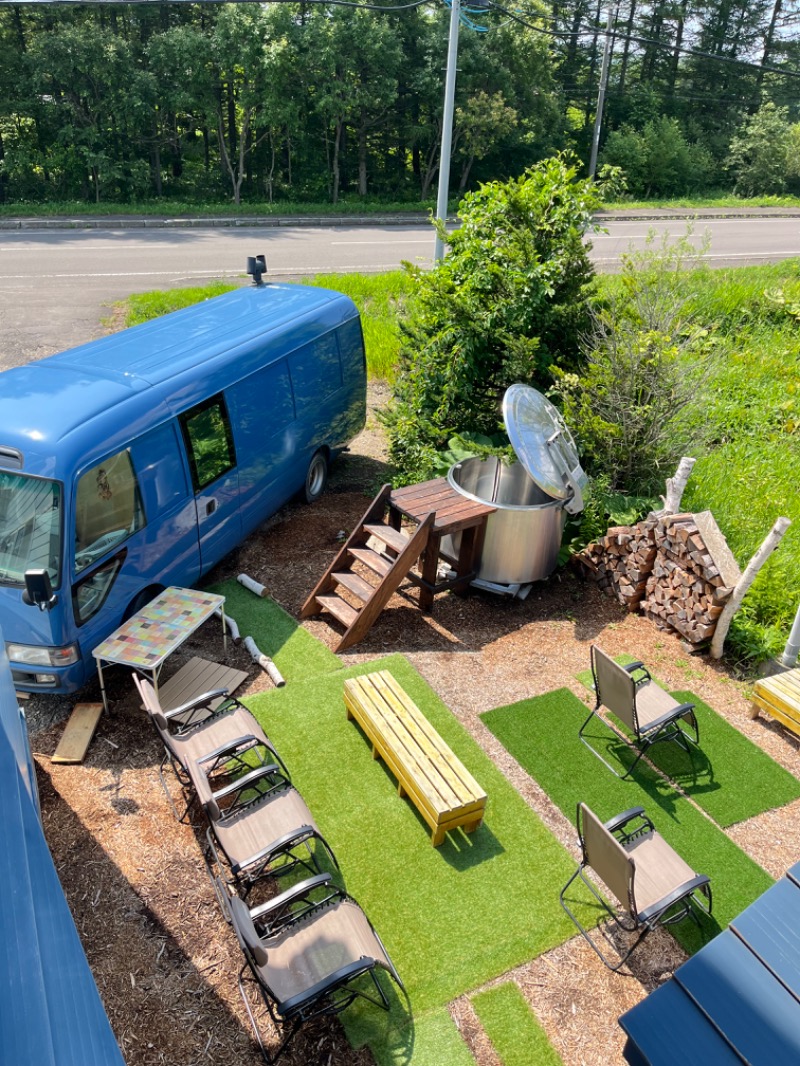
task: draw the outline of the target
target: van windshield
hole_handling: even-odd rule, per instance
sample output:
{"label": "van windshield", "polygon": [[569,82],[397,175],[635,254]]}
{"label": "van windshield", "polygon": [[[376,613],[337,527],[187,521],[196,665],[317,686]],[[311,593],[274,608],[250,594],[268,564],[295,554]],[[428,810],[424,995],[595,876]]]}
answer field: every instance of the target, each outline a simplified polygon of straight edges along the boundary
{"label": "van windshield", "polygon": [[32,569],[48,569],[53,587],[58,587],[60,577],[61,539],[61,486],[58,482],[0,470],[0,584],[23,584],[25,571]]}

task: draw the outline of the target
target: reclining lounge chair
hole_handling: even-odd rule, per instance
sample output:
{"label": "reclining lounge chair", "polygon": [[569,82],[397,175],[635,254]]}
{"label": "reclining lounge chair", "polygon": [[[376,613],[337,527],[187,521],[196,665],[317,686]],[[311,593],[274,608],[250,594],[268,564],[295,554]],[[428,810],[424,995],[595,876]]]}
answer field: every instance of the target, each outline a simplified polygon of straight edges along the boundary
{"label": "reclining lounge chair", "polygon": [[[338,870],[338,863],[332,850],[320,832],[305,801],[275,764],[249,769],[216,791],[206,772],[207,759],[200,759],[190,766],[190,775],[198,798],[205,810],[209,820],[206,835],[211,862],[209,868],[215,887],[220,883],[210,866],[212,862],[220,872],[228,869],[233,890],[246,898],[253,885],[267,876],[278,876],[302,864],[311,872],[320,871],[312,842],[320,843]],[[218,892],[221,905],[227,918],[226,897]],[[297,848],[304,848],[307,858],[297,854]],[[227,863],[221,861],[220,850]]]}
{"label": "reclining lounge chair", "polygon": [[[134,681],[145,708],[164,746],[165,753],[159,768],[160,782],[179,821],[184,819],[193,801],[192,780],[189,767],[203,757],[206,774],[211,775],[219,768],[229,769],[237,763],[243,771],[252,769],[252,753],[262,750],[261,762],[278,763],[287,781],[289,776],[282,761],[256,719],[240,702],[220,691],[206,693],[189,702],[171,710],[163,710],[151,681],[134,674]],[[188,799],[183,813],[179,815],[167,787],[163,771],[168,761]],[[212,705],[221,697],[226,697],[212,709]],[[250,760],[245,760],[246,753],[250,753]]]}
{"label": "reclining lounge chair", "polygon": [[[633,808],[603,823],[591,809],[581,802],[578,806],[577,820],[582,856],[579,866],[560,893],[561,905],[590,945],[609,969],[618,970],[645,936],[659,925],[670,925],[691,916],[699,924],[697,911],[711,915],[712,897],[709,878],[694,871],[656,831],[641,807]],[[639,934],[615,964],[609,961],[565,901],[565,894],[576,878],[580,878],[607,912],[615,925],[627,932]],[[625,916],[621,917],[604,901],[584,873],[586,868],[592,869],[622,905]]]}
{"label": "reclining lounge chair", "polygon": [[[653,681],[648,671],[640,661],[622,667],[595,645],[591,647],[591,664],[596,696],[596,705],[579,730],[579,738],[614,774],[622,779],[627,778],[650,746],[661,741],[673,741],[691,755],[691,746],[699,743],[699,728],[692,703],[680,703]],[[601,706],[614,714],[630,731],[639,750],[631,765],[624,774],[619,774],[588,742],[583,733],[594,716],[603,721],[597,713]],[[628,740],[618,729],[606,722],[614,734],[627,744]],[[692,729],[690,734],[682,727],[682,723]]]}
{"label": "reclining lounge chair", "polygon": [[[387,971],[402,989],[402,983],[382,943],[362,909],[340,889],[330,886],[327,874],[312,878],[251,912],[238,895],[230,898],[232,923],[246,959],[239,976],[239,988],[257,1040],[267,1063],[274,1064],[302,1025],[316,1017],[338,1015],[357,998],[365,998],[388,1012],[390,1003],[375,971],[378,966]],[[246,985],[255,986],[283,1039],[272,1055],[263,1044]],[[276,927],[275,912],[279,907],[282,916]],[[375,988],[369,989],[369,978]]]}

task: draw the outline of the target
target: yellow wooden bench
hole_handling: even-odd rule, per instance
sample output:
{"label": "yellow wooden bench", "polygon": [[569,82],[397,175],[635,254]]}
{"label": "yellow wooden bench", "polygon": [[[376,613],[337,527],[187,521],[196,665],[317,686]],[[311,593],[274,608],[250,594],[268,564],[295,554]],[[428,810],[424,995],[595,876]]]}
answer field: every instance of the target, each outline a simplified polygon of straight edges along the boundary
{"label": "yellow wooden bench", "polygon": [[796,668],[775,675],[760,679],[755,684],[752,700],[753,704],[752,717],[756,717],[760,709],[764,711],[797,735],[800,735],[800,669]]}
{"label": "yellow wooden bench", "polygon": [[442,843],[446,832],[459,827],[469,834],[481,826],[488,797],[402,688],[388,671],[380,671],[344,681],[344,697],[348,719],[355,718],[372,743],[373,758],[382,758],[398,780],[398,792],[401,797],[408,795],[432,831],[432,844],[437,847]]}

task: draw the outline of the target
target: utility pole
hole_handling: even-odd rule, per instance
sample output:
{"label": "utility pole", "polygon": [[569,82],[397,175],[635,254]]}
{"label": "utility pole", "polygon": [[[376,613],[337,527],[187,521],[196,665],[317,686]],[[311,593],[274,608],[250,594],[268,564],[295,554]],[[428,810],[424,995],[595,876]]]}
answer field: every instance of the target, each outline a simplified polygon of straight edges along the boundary
{"label": "utility pole", "polygon": [[[440,167],[436,219],[442,223],[446,222],[448,208],[451,153],[458,39],[460,18],[460,0],[451,0],[451,8],[445,88],[440,156]],[[434,259],[438,262],[444,258],[444,242],[437,233],[435,242]]]}
{"label": "utility pole", "polygon": [[612,14],[612,8],[608,7],[604,50],[601,64],[600,81],[593,134],[589,172],[590,179],[595,176],[605,95],[610,62],[612,29],[615,24],[619,7],[618,1]]}

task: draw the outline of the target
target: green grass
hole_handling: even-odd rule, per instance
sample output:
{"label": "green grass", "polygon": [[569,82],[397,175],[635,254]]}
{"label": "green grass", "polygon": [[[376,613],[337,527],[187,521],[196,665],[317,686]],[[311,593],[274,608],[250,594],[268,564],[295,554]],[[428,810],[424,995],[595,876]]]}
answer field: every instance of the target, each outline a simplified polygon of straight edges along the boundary
{"label": "green grass", "polygon": [[[787,771],[690,691],[674,690],[670,693],[681,703],[690,702],[694,704],[700,732],[700,745],[689,755],[672,742],[659,743],[649,749],[646,757],[663,773],[676,783],[723,828],[786,804],[800,797],[800,781]],[[621,742],[597,720],[586,729],[587,741],[621,772],[627,770],[635,756],[633,748]],[[588,689],[592,689],[591,671],[584,671],[577,677]],[[622,664],[633,661],[630,656],[619,656],[616,660]],[[617,727],[625,728],[615,719]]]}
{"label": "green grass", "polygon": [[471,1002],[503,1066],[563,1066],[563,1061],[550,1043],[516,984],[512,982],[507,982],[471,997]]}
{"label": "green grass", "polygon": [[[369,378],[393,380],[399,347],[398,311],[411,293],[411,281],[403,270],[375,274],[327,274],[304,279],[304,283],[343,292],[354,300],[361,315],[367,358],[367,370]],[[130,327],[222,294],[236,287],[232,284],[219,282],[204,286],[162,291],[158,290],[131,296],[120,304],[124,325]]]}
{"label": "green grass", "polygon": [[[566,939],[575,931],[558,904],[558,891],[573,869],[572,860],[511,785],[406,660],[398,655],[334,673],[322,674],[252,698],[246,701],[275,743],[340,862],[346,887],[366,910],[390,952],[408,991],[408,1006],[397,992],[390,1022],[370,1007],[350,1011],[344,1021],[354,1043],[371,1042],[381,1062],[395,1062],[395,1048],[406,1048],[413,1039],[407,1012],[410,1006],[412,1026],[459,995],[481,985]],[[430,831],[412,804],[398,797],[395,782],[381,761],[372,760],[370,744],[355,723],[347,720],[343,700],[343,678],[388,668],[489,795],[485,824],[473,834],[450,833],[441,847],[431,847]]]}
{"label": "green grass", "polygon": [[[619,781],[578,739],[577,732],[588,708],[568,689],[559,690],[480,715],[485,724],[574,824],[577,804],[584,801],[604,820],[631,807],[643,806],[658,830],[694,869],[710,876],[714,897],[714,920],[703,922],[706,933],[720,930],[773,883],[772,878],[660,775],[642,763],[633,780]],[[693,922],[682,922],[673,928],[674,935],[690,951],[696,951],[704,941]],[[740,787],[744,786],[745,771],[741,771]]]}
{"label": "green grass", "polygon": [[251,634],[261,651],[272,659],[287,682],[304,681],[314,676],[339,670],[342,664],[329,649],[304,629],[272,599],[257,597],[233,579],[220,584],[208,586],[208,590],[226,597],[225,612],[236,621],[242,638]]}
{"label": "green grass", "polygon": [[[174,217],[267,217],[300,216],[344,217],[366,215],[401,214],[421,213],[427,215],[435,210],[435,201],[401,200],[382,200],[375,198],[342,199],[335,205],[329,202],[257,201],[236,205],[230,200],[196,202],[177,198],[163,198],[133,203],[69,201],[47,203],[19,202],[0,205],[0,217],[8,218],[29,217],[101,217],[115,215]],[[449,209],[455,210],[458,202],[453,199]]]}

